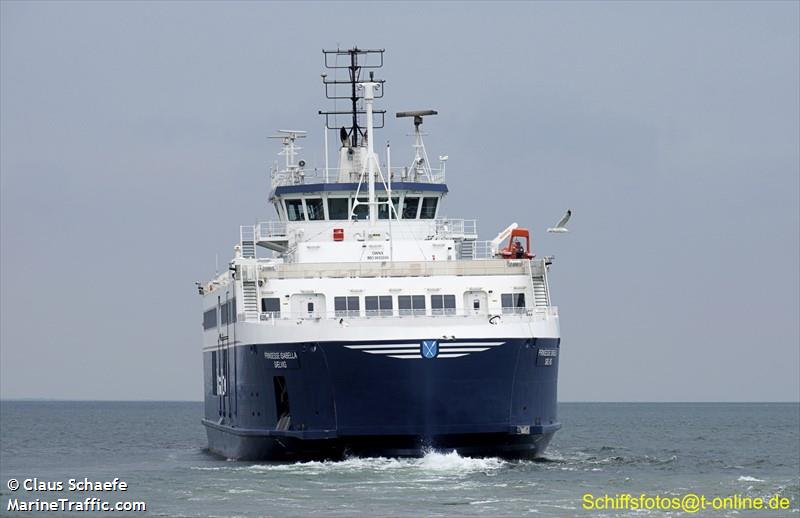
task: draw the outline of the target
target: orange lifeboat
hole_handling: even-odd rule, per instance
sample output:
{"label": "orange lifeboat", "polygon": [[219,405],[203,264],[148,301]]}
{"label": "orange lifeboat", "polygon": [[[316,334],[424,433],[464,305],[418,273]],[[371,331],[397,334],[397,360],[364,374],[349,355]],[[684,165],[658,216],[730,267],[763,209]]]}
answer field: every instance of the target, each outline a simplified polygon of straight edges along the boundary
{"label": "orange lifeboat", "polygon": [[[505,248],[501,249],[499,253],[504,259],[531,259],[535,256],[531,252],[531,242],[529,230],[524,228],[514,228],[510,234],[508,243]],[[524,246],[520,240],[525,239]]]}

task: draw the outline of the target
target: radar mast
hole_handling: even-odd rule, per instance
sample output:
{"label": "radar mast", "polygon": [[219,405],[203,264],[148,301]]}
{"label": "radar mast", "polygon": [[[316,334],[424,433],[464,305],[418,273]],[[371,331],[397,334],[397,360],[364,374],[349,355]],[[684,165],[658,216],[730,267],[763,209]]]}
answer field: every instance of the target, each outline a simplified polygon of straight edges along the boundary
{"label": "radar mast", "polygon": [[[383,67],[383,55],[386,49],[361,49],[356,47],[349,49],[323,50],[325,62],[325,68],[334,71],[334,79],[328,78],[327,74],[322,74],[322,80],[325,87],[326,98],[334,100],[349,100],[351,104],[350,110],[336,110],[328,111],[320,110],[319,114],[325,116],[327,130],[340,130],[340,138],[344,142],[345,131],[350,147],[358,146],[360,140],[371,137],[367,134],[364,118],[368,115],[364,105],[364,91],[356,87],[361,83],[367,81],[383,85],[385,80],[374,78],[374,71]],[[385,110],[373,110],[373,115],[380,115],[380,122],[375,124],[374,128],[383,128]],[[340,79],[335,76],[339,70],[347,70],[347,79]],[[375,93],[374,99],[381,99],[384,94],[383,88],[378,88]],[[369,78],[361,76],[364,71],[369,71]],[[345,118],[347,122],[339,125],[340,118]]]}

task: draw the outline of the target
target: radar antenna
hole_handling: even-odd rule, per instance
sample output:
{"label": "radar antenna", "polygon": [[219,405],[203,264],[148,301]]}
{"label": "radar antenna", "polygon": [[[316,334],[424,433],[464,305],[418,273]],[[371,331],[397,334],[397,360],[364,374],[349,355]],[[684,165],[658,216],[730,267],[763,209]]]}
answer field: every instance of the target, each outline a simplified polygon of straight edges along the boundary
{"label": "radar antenna", "polygon": [[[439,113],[434,110],[417,110],[413,111],[396,112],[396,118],[413,117],[415,144],[414,142],[415,157],[411,168],[416,176],[423,174],[427,176],[429,181],[433,181],[433,172],[430,166],[424,144],[420,127],[423,122],[423,117],[435,115]],[[446,156],[439,159],[443,162],[442,158],[446,159]]]}

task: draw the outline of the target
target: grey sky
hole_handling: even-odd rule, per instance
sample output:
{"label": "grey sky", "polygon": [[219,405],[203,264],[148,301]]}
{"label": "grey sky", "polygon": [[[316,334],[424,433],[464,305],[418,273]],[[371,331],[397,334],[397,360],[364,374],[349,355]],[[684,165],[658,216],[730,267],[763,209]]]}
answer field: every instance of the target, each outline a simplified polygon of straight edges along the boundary
{"label": "grey sky", "polygon": [[[478,218],[481,239],[489,239],[513,220],[533,229],[536,253],[557,256],[551,275],[553,298],[562,313],[561,400],[716,401],[800,399],[800,185],[800,3],[409,3],[132,3],[2,2],[0,44],[1,300],[0,395],[5,398],[201,399],[200,304],[192,282],[213,274],[215,252],[224,266],[241,224],[274,218],[266,203],[268,166],[279,149],[265,138],[278,128],[308,129],[307,161],[322,164],[319,109],[327,107],[320,82],[323,47],[386,47],[386,110],[435,108],[441,115],[426,122],[430,155],[449,154],[446,216]],[[378,140],[391,139],[393,162],[409,159],[409,123],[391,119]],[[545,235],[568,206],[574,211],[570,235]]]}

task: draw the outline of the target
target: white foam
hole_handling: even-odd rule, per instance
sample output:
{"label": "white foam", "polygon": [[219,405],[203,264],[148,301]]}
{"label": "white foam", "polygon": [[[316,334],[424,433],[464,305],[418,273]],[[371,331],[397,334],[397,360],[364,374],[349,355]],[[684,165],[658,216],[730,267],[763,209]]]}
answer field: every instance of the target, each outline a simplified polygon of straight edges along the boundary
{"label": "white foam", "polygon": [[420,468],[431,471],[438,471],[458,473],[467,473],[493,471],[503,467],[508,463],[498,458],[479,458],[461,457],[457,452],[453,451],[448,453],[428,452],[422,459],[416,459]]}
{"label": "white foam", "polygon": [[749,476],[741,476],[736,480],[740,481],[755,482],[764,482],[764,480]]}
{"label": "white foam", "polygon": [[459,475],[468,475],[474,473],[495,471],[506,466],[507,462],[498,458],[477,458],[463,457],[454,451],[445,453],[430,451],[420,458],[406,458],[400,459],[380,457],[354,457],[339,461],[324,461],[300,462],[289,464],[279,464],[253,465],[246,468],[251,471],[262,472],[278,471],[310,475],[338,472],[348,473],[359,472],[384,472],[401,471],[427,473]]}
{"label": "white foam", "polygon": [[479,500],[477,501],[472,501],[468,503],[471,505],[479,505],[493,503],[497,503],[501,501],[499,500]]}

